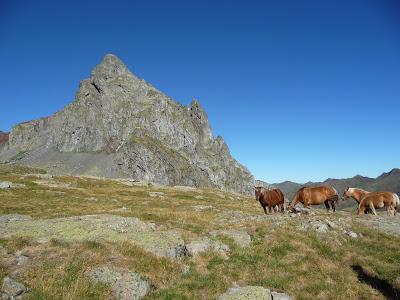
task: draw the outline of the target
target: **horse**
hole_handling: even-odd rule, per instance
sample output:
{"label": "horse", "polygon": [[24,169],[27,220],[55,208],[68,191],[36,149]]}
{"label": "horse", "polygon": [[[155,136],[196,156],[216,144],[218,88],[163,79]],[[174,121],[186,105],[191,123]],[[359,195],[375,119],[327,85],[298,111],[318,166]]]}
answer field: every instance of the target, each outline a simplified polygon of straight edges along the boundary
{"label": "horse", "polygon": [[269,190],[263,187],[254,187],[255,189],[255,193],[256,201],[259,201],[260,204],[263,208],[266,215],[267,213],[266,207],[268,207],[269,214],[270,213],[275,211],[274,207],[277,205],[282,213],[284,210],[284,195],[280,189],[275,189]]}
{"label": "horse", "polygon": [[365,213],[366,207],[370,209],[375,216],[376,214],[375,208],[379,208],[386,207],[387,213],[389,215],[396,215],[400,202],[398,195],[396,193],[388,192],[372,192],[366,194],[361,200],[358,207],[358,214],[361,215]]}
{"label": "horse", "polygon": [[293,209],[297,203],[302,203],[306,209],[309,205],[319,205],[324,203],[328,212],[330,209],[329,203],[335,213],[336,207],[334,202],[338,202],[339,198],[337,191],[333,187],[323,186],[318,186],[314,187],[303,187],[298,190],[290,204],[288,208]]}
{"label": "horse", "polygon": [[[366,195],[370,193],[370,192],[364,190],[359,188],[353,188],[347,187],[343,194],[343,201],[349,199],[349,198],[353,198],[357,203],[359,205],[361,201],[362,198]],[[365,211],[366,214],[372,212],[368,207],[367,207]]]}

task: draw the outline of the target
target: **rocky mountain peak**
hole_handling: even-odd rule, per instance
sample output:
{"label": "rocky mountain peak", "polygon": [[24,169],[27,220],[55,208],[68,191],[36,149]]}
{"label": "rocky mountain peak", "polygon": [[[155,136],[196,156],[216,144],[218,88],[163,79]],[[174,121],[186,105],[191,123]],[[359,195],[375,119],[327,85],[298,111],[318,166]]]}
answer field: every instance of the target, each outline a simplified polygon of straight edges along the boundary
{"label": "rocky mountain peak", "polygon": [[73,102],[49,118],[44,118],[15,126],[11,132],[6,152],[0,149],[0,161],[8,160],[23,152],[25,157],[18,159],[19,163],[45,168],[55,166],[51,171],[57,174],[90,175],[106,177],[122,177],[148,181],[165,185],[184,185],[200,187],[214,187],[229,191],[251,193],[254,179],[249,171],[233,159],[226,144],[222,138],[213,138],[207,115],[198,101],[194,99],[190,105],[185,107],[156,89],[148,83],[132,74],[121,60],[113,54],[107,54],[91,73],[90,78],[82,80]]}
{"label": "rocky mountain peak", "polygon": [[94,68],[92,72],[92,76],[108,76],[115,77],[128,74],[130,72],[122,61],[116,56],[112,54],[106,54],[103,59],[101,63]]}
{"label": "rocky mountain peak", "polygon": [[393,176],[400,176],[400,169],[398,168],[393,168],[391,171],[382,173],[378,178],[382,179],[386,177]]}

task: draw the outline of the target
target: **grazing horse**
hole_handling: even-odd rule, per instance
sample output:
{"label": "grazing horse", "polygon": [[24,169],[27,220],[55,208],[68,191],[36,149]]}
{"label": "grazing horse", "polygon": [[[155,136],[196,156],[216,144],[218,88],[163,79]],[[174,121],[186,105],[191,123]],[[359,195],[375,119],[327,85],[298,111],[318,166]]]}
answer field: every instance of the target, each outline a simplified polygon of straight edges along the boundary
{"label": "grazing horse", "polygon": [[[357,203],[359,205],[363,197],[370,193],[370,192],[364,190],[359,188],[353,188],[347,187],[343,194],[343,200],[346,200],[350,198],[353,198]],[[373,212],[367,207],[365,211],[366,214],[369,213]]]}
{"label": "grazing horse", "polygon": [[297,203],[302,203],[305,208],[311,205],[319,205],[324,203],[327,210],[329,211],[330,208],[329,203],[331,206],[334,212],[336,208],[335,206],[335,202],[338,202],[339,198],[337,191],[333,187],[323,186],[318,186],[316,187],[303,187],[298,190],[295,196],[289,205],[289,209],[293,209]]}
{"label": "grazing horse", "polygon": [[370,209],[375,216],[376,214],[375,208],[379,208],[386,207],[388,215],[395,215],[397,211],[396,211],[400,204],[399,198],[397,194],[390,192],[372,192],[367,194],[362,198],[358,207],[358,214],[361,215],[365,213],[366,207]]}
{"label": "grazing horse", "polygon": [[269,213],[274,212],[274,207],[277,205],[282,213],[284,210],[284,196],[281,190],[280,189],[276,189],[268,190],[266,188],[262,187],[255,187],[255,193],[256,201],[259,201],[260,204],[263,208],[266,215],[267,213],[266,207],[268,207],[268,209]]}

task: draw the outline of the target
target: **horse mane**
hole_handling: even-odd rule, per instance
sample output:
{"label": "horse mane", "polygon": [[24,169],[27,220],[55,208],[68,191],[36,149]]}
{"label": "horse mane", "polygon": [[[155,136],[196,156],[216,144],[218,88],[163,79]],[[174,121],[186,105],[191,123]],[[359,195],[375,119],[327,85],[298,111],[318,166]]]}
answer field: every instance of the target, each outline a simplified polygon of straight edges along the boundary
{"label": "horse mane", "polygon": [[297,192],[298,193],[302,191],[306,188],[309,188],[306,186],[304,186],[300,188]]}
{"label": "horse mane", "polygon": [[365,193],[369,193],[369,192],[363,189],[359,188],[351,188],[351,189],[360,191]]}

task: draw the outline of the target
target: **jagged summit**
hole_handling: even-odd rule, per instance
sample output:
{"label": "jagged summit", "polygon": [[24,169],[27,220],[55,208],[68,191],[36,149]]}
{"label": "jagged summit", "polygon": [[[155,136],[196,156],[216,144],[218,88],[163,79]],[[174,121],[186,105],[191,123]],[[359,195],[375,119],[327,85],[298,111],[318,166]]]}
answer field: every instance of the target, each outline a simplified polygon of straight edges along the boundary
{"label": "jagged summit", "polygon": [[92,70],[90,78],[82,80],[73,102],[52,116],[16,125],[10,134],[9,141],[0,148],[0,160],[46,168],[55,174],[91,175],[109,177],[126,177],[168,185],[185,185],[201,187],[216,187],[224,190],[245,193],[251,193],[254,180],[249,171],[233,159],[225,142],[221,137],[213,138],[207,115],[195,98],[189,106],[183,106],[156,89],[150,84],[131,73],[120,59],[114,55],[108,53],[99,64]]}
{"label": "jagged summit", "polygon": [[104,79],[108,79],[113,78],[120,76],[125,76],[130,75],[136,77],[130,72],[122,61],[116,56],[112,54],[106,54],[102,60],[100,64],[99,64],[93,69],[92,73],[92,77],[104,77]]}

